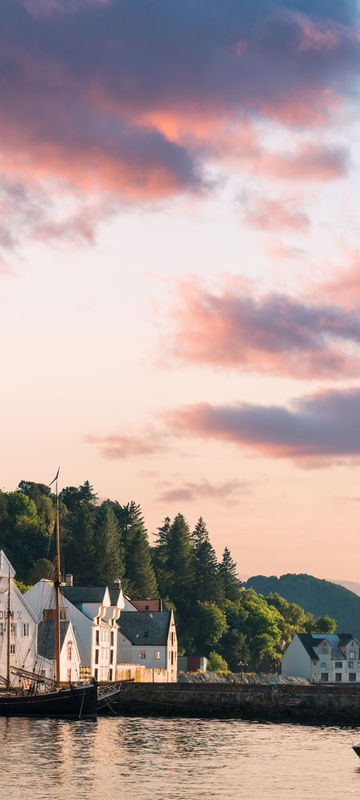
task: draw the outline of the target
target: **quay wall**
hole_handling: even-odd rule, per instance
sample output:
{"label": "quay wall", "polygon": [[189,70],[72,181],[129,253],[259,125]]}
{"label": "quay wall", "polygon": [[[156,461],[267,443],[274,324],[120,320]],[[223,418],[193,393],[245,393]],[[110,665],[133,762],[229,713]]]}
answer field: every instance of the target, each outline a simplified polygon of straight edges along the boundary
{"label": "quay wall", "polygon": [[167,716],[198,717],[260,719],[307,722],[360,725],[360,686],[339,685],[261,685],[194,683],[147,683],[125,682],[118,685],[119,691],[101,713],[140,716]]}

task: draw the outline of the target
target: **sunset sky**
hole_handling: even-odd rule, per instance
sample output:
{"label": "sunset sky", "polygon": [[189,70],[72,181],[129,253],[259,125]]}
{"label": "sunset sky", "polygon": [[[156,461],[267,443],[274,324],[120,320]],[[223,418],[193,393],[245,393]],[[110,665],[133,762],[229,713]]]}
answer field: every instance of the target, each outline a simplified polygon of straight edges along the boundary
{"label": "sunset sky", "polygon": [[325,578],[360,580],[360,231],[359,208],[360,138],[359,102],[360,18],[356,0],[2,0],[0,39],[0,117],[1,457],[1,489],[14,490],[21,479],[49,482],[61,464],[61,485],[78,485],[88,478],[102,498],[140,503],[150,534],[168,516],[183,512],[192,528],[202,514],[219,556],[227,543],[242,575],[306,572]]}

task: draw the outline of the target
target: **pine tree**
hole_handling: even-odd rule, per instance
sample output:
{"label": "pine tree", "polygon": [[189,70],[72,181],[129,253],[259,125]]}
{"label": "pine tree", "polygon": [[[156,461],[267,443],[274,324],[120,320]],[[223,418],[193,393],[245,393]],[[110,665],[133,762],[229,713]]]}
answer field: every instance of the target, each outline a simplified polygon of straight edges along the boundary
{"label": "pine tree", "polygon": [[219,574],[225,599],[236,602],[241,595],[241,588],[242,584],[237,576],[236,565],[231,556],[229,548],[225,547],[221,563],[219,565]]}
{"label": "pine tree", "polygon": [[166,569],[167,571],[167,595],[175,605],[177,609],[181,609],[190,605],[193,597],[194,585],[194,555],[190,531],[187,523],[183,515],[179,513],[175,518],[171,526],[168,536]]}
{"label": "pine tree", "polygon": [[99,585],[107,585],[111,586],[116,578],[124,579],[124,565],[121,557],[120,546],[120,534],[117,520],[110,502],[106,500],[97,510],[96,516],[95,537],[96,573],[93,580]]}
{"label": "pine tree", "polygon": [[142,531],[138,529],[133,536],[129,547],[127,564],[126,581],[126,590],[129,595],[135,599],[144,599],[157,597],[158,593],[155,575],[150,556],[150,550],[146,534]]}
{"label": "pine tree", "polygon": [[169,583],[168,566],[168,551],[169,537],[171,526],[171,519],[167,516],[164,520],[163,524],[157,529],[156,542],[155,546],[152,549],[152,559],[158,587],[160,595],[163,599],[168,598]]}
{"label": "pine tree", "polygon": [[221,580],[220,578],[215,550],[211,544],[205,522],[201,516],[192,534],[192,539],[194,546],[195,596],[197,600],[202,601],[213,602],[221,606],[224,599]]}

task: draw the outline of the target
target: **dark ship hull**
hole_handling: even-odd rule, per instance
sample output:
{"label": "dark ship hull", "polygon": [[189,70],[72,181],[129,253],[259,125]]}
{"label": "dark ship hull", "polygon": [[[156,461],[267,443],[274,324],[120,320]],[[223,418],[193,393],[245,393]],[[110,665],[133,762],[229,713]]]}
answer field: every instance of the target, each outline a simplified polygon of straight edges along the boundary
{"label": "dark ship hull", "polygon": [[15,695],[0,692],[0,716],[46,717],[76,719],[90,719],[95,720],[97,716],[97,687],[94,683],[86,685],[61,689],[57,691],[41,693],[36,695]]}

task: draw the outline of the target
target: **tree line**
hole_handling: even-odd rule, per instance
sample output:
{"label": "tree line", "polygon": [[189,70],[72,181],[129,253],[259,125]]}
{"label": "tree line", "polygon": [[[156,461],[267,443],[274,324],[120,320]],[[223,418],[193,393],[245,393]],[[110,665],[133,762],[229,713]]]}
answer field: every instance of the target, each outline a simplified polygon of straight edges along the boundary
{"label": "tree line", "polygon": [[[75,585],[112,585],[115,579],[120,579],[125,594],[134,599],[162,597],[166,609],[174,608],[177,625],[180,653],[205,655],[210,657],[210,666],[216,669],[245,669],[272,671],[278,668],[283,650],[296,632],[333,632],[336,622],[326,615],[316,619],[296,604],[285,600],[276,593],[266,597],[242,586],[229,548],[225,547],[222,558],[218,560],[204,520],[201,516],[192,531],[180,512],[172,519],[167,516],[154,534],[151,546],[140,506],[133,501],[123,505],[116,501],[107,500],[100,503],[89,481],[77,487],[65,487],[59,495],[61,538],[61,559],[63,572],[73,573]],[[55,506],[55,497],[47,485],[22,480],[15,492],[0,492],[0,545],[14,565],[19,581],[31,585],[41,578],[53,578]]]}

